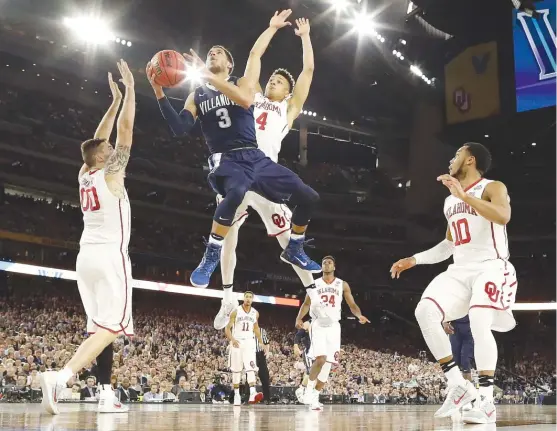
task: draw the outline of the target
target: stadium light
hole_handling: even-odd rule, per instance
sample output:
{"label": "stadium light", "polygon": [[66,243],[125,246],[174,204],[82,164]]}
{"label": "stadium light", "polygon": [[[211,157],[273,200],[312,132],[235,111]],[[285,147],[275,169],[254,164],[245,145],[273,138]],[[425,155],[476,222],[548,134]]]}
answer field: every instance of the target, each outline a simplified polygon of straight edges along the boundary
{"label": "stadium light", "polygon": [[424,76],[423,75],[423,73],[420,68],[414,65],[411,65],[410,67],[410,71],[416,75],[420,77]]}
{"label": "stadium light", "polygon": [[346,0],[331,0],[332,6],[337,12],[341,12],[345,10],[348,6],[348,1]]}
{"label": "stadium light", "polygon": [[187,80],[194,84],[200,84],[202,80],[201,72],[198,68],[188,67],[186,70],[186,80]]}
{"label": "stadium light", "polygon": [[64,25],[74,32],[78,38],[92,44],[101,44],[114,39],[113,33],[103,21],[99,19],[91,17],[81,16],[83,17],[66,17],[63,21]]}
{"label": "stadium light", "polygon": [[[374,31],[373,27],[373,23],[371,19],[367,14],[362,12],[356,15],[352,21],[353,27],[359,34],[367,34]],[[379,38],[382,36],[378,35],[376,36]]]}

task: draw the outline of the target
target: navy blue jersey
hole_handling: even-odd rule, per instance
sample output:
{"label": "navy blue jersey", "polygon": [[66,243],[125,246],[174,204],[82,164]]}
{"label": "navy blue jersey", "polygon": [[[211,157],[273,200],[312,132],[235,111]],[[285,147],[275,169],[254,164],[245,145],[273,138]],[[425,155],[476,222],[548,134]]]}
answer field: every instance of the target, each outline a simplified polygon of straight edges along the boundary
{"label": "navy blue jersey", "polygon": [[[207,83],[195,89],[194,100],[197,110],[197,115],[200,120],[205,139],[211,153],[221,153],[240,148],[257,148],[256,136],[253,112],[253,105],[248,110],[236,104],[210,84]],[[238,77],[230,77],[228,81],[237,86]]]}
{"label": "navy blue jersey", "polygon": [[303,329],[299,329],[295,335],[294,340],[294,344],[298,344],[306,353],[308,352],[311,344],[311,339],[309,333]]}

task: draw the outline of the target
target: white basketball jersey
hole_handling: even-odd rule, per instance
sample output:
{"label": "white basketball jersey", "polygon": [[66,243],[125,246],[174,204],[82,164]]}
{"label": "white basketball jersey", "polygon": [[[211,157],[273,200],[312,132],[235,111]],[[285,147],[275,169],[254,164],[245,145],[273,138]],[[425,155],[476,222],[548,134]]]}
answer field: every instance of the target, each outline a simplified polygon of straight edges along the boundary
{"label": "white basketball jersey", "polygon": [[105,178],[104,169],[97,170],[93,169],[79,177],[79,188],[81,208],[83,213],[84,229],[81,237],[80,244],[117,244],[121,250],[127,250],[130,237],[131,215],[129,199],[125,191],[125,199],[119,199],[109,190]]}
{"label": "white basketball jersey", "polygon": [[[342,279],[336,278],[330,283],[328,283],[321,278],[315,280],[315,296],[319,301],[321,303],[326,306],[327,315],[332,321],[337,322],[341,320],[341,308],[343,297],[343,287],[344,283]],[[315,306],[313,302],[310,306],[310,317],[318,323],[317,314],[311,309]]]}
{"label": "white basketball jersey", "polygon": [[236,310],[237,311],[233,329],[233,337],[237,340],[241,340],[254,339],[254,326],[257,321],[257,312],[252,306],[248,314],[246,313],[242,305],[239,305]]}
{"label": "white basketball jersey", "polygon": [[[445,199],[444,211],[452,237],[454,245],[453,259],[455,264],[460,265],[471,263],[477,263],[497,259],[502,259],[506,260],[510,257],[506,227],[491,222],[481,216],[471,207],[460,199],[451,195]],[[468,195],[481,199],[486,187],[493,180],[482,179],[465,190]]]}
{"label": "white basketball jersey", "polygon": [[281,149],[281,144],[283,139],[289,131],[287,116],[288,101],[286,99],[280,102],[273,102],[260,93],[256,93],[254,104],[254,112],[256,135],[258,146],[265,154],[268,157],[276,163],[278,160],[278,155]]}

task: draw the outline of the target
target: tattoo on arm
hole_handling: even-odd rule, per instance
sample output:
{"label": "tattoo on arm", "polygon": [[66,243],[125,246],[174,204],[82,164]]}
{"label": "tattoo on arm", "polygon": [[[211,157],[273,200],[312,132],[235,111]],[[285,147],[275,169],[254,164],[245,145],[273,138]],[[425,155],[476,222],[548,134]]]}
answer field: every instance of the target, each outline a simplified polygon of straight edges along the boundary
{"label": "tattoo on arm", "polygon": [[106,165],[105,170],[106,175],[113,175],[124,171],[128,163],[130,155],[130,147],[122,146],[117,146],[114,151],[109,158]]}

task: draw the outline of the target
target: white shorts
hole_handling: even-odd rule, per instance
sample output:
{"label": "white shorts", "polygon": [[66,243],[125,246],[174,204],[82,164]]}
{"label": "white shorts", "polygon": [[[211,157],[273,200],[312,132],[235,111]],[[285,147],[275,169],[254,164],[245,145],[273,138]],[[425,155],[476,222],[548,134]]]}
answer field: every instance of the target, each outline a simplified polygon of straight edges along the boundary
{"label": "white shorts", "polygon": [[326,361],[332,364],[338,364],[341,344],[341,327],[339,322],[335,322],[330,326],[324,327],[320,326],[315,323],[312,323],[310,330],[311,345],[307,355],[311,360],[315,360],[317,357],[324,356],[326,357]]}
{"label": "white shorts", "polygon": [[246,340],[238,340],[241,347],[236,348],[230,345],[229,360],[229,367],[232,372],[242,372],[243,369],[246,372],[259,370],[256,364],[256,344],[254,339],[248,339]]}
{"label": "white shorts", "polygon": [[115,333],[122,333],[130,337],[134,334],[132,314],[132,282],[131,265],[127,252],[122,252],[118,246],[100,244],[98,245],[82,245],[76,261],[77,284],[87,317],[87,331],[94,334],[99,327]]}
{"label": "white shorts", "polygon": [[[272,202],[254,192],[248,191],[236,212],[232,226],[239,229],[246,219],[248,215],[247,208],[251,207],[259,214],[266,228],[268,235],[274,237],[278,236],[283,233],[290,230],[292,214],[291,210],[285,205]],[[219,194],[217,197],[217,205],[223,199]]]}
{"label": "white shorts", "polygon": [[504,260],[492,260],[487,262],[464,265],[450,265],[446,271],[438,275],[428,286],[422,295],[422,299],[432,300],[439,308],[443,314],[443,321],[447,322],[466,316],[471,308],[487,308],[495,311],[492,330],[503,332],[511,331],[516,324],[511,308],[515,301],[517,286],[516,272],[512,264]]}

